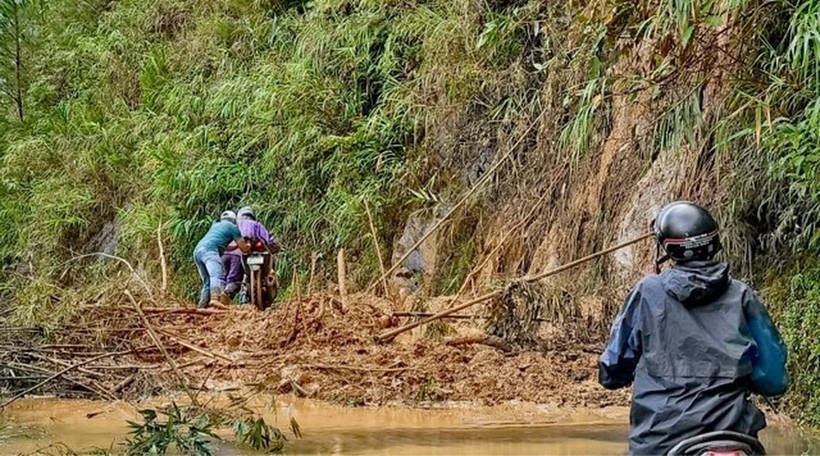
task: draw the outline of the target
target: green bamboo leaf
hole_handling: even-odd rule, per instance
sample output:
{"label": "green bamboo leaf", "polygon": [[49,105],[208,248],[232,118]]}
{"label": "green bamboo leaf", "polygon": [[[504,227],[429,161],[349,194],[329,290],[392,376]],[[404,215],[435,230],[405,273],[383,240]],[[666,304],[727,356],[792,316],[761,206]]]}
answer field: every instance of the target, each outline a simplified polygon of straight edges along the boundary
{"label": "green bamboo leaf", "polygon": [[686,28],[681,38],[681,45],[684,49],[687,48],[690,41],[693,35],[695,30],[695,26],[691,24],[686,27]]}
{"label": "green bamboo leaf", "polygon": [[715,28],[719,27],[723,25],[723,20],[721,16],[713,15],[704,19],[704,23],[709,26]]}

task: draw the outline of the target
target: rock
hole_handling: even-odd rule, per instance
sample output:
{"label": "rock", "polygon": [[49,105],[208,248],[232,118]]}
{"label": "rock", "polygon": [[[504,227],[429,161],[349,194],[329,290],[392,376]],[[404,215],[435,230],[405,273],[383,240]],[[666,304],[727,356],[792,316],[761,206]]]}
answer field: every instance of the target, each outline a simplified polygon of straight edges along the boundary
{"label": "rock", "polygon": [[[403,289],[405,295],[411,295],[417,293],[424,283],[430,286],[436,273],[439,242],[437,233],[433,233],[403,261],[391,278],[392,283],[398,288],[401,294]],[[432,210],[421,210],[410,215],[400,238],[394,245],[392,259],[393,264],[399,261],[440,219],[448,211],[440,205]]]}
{"label": "rock", "polygon": [[110,255],[114,255],[117,249],[121,228],[118,220],[112,220],[104,223],[100,230],[90,238],[83,248],[83,252],[92,253],[101,252]]}

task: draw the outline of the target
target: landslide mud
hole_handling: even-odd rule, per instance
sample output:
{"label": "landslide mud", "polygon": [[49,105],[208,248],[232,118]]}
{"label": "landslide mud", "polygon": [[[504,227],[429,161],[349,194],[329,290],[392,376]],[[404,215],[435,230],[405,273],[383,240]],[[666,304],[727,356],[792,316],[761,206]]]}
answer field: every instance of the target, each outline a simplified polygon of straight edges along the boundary
{"label": "landslide mud", "polygon": [[321,295],[298,304],[294,301],[263,313],[246,306],[207,316],[183,314],[157,318],[153,323],[173,333],[176,339],[211,351],[221,359],[210,359],[195,351],[183,352],[178,361],[182,365],[200,362],[187,370],[192,382],[216,390],[245,385],[266,385],[280,392],[340,403],[374,405],[439,401],[473,401],[490,404],[513,400],[571,406],[602,406],[627,404],[628,392],[608,392],[598,385],[596,366],[601,347],[575,342],[572,333],[554,337],[550,351],[507,354],[483,345],[449,346],[442,341],[405,335],[391,343],[379,344],[373,340],[389,311],[388,302],[371,296],[357,295],[346,310],[330,295]]}
{"label": "landslide mud", "polygon": [[[222,391],[251,388],[350,405],[379,405],[399,403],[421,405],[444,401],[468,401],[480,404],[495,404],[511,400],[555,405],[599,407],[628,404],[628,392],[607,392],[596,383],[596,363],[602,344],[579,341],[571,331],[550,331],[549,349],[509,353],[479,344],[449,346],[446,339],[476,333],[476,323],[463,320],[447,323],[446,337],[437,338],[417,332],[402,335],[390,343],[378,344],[374,338],[390,322],[390,302],[380,298],[361,294],[352,296],[346,309],[333,295],[319,294],[298,302],[294,300],[262,312],[246,305],[200,312],[189,309],[146,309],[147,319],[191,390]],[[106,351],[133,352],[106,358],[65,375],[77,381],[49,386],[60,395],[59,387],[77,389],[77,383],[129,399],[180,389],[181,382],[146,331],[137,313],[127,306],[85,308],[80,317],[86,326],[84,331],[58,331],[52,354],[76,362]],[[36,363],[38,359],[27,359],[19,353],[17,363]]]}

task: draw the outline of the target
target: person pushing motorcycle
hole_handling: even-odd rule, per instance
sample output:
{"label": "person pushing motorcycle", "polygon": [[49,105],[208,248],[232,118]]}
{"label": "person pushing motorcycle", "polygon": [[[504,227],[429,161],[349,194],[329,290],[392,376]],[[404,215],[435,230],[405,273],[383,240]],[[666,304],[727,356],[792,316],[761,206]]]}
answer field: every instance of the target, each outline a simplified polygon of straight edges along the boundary
{"label": "person pushing motorcycle", "polygon": [[215,222],[195,247],[193,257],[202,281],[202,286],[197,307],[205,308],[210,304],[226,304],[226,298],[223,281],[222,263],[220,257],[225,251],[239,250],[247,253],[251,248],[241,235],[236,223],[236,214],[232,211],[226,211],[221,214],[219,221]]}
{"label": "person pushing motorcycle", "polygon": [[730,277],[728,265],[713,259],[722,248],[716,221],[705,208],[689,202],[675,202],[663,208],[653,224],[657,256],[662,248],[666,255],[655,260],[657,269],[666,260],[672,260],[672,267],[660,274],[646,277],[631,290],[611,329],[610,341],[599,361],[599,383],[610,390],[633,385],[629,446],[630,454],[666,455],[677,442],[713,431],[732,431],[754,437],[766,426],[765,416],[750,400],[751,392],[767,396],[781,395],[787,390],[786,347],[765,308],[749,285]]}
{"label": "person pushing motorcycle", "polygon": [[[269,250],[273,253],[279,252],[281,248],[277,242],[262,223],[258,221],[255,214],[250,206],[245,206],[238,211],[238,228],[243,237],[249,239],[259,239],[266,243]],[[240,290],[245,272],[245,266],[243,263],[242,254],[247,252],[229,249],[221,257],[223,270],[222,279],[226,283],[225,292],[229,299],[233,299]],[[243,303],[248,300],[243,296],[240,298]]]}

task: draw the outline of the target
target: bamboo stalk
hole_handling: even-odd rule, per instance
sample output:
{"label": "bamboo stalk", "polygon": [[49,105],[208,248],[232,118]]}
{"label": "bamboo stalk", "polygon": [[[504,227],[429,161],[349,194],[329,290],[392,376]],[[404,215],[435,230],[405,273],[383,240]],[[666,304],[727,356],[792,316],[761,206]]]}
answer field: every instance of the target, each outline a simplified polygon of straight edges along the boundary
{"label": "bamboo stalk", "polygon": [[529,277],[526,276],[520,280],[527,282],[534,282],[559,273],[589,261],[613,252],[629,246],[654,236],[651,232],[608,248],[571,262],[557,268]]}
{"label": "bamboo stalk", "polygon": [[[534,120],[510,148],[508,152],[497,161],[462,198],[458,203],[454,206],[432,227],[413,245],[406,251],[404,255],[374,282],[367,288],[367,292],[371,292],[377,282],[385,278],[391,273],[398,269],[405,260],[430,236],[435,232],[462,206],[466,203],[473,194],[487,182],[488,182],[498,168],[508,160],[537,124]],[[538,120],[546,111],[546,107],[537,118]]]}
{"label": "bamboo stalk", "polygon": [[184,390],[191,400],[193,405],[198,405],[195,397],[188,386],[187,380],[184,376],[168,353],[165,347],[160,340],[134,297],[129,290],[125,290],[124,292],[131,302],[134,309],[140,317],[144,326],[153,342],[157,347],[168,362],[178,379],[182,384]]}
{"label": "bamboo stalk", "polygon": [[494,291],[447,310],[443,311],[423,320],[411,323],[399,328],[387,332],[381,335],[377,336],[377,341],[382,342],[389,340],[400,334],[415,328],[447,316],[472,306],[476,304],[490,300],[501,295],[501,291]]}
{"label": "bamboo stalk", "polygon": [[470,272],[463,282],[460,288],[453,299],[449,302],[457,302],[466,290],[470,282],[493,257],[502,249],[513,232],[524,226],[546,198],[549,193],[545,193],[519,222],[511,228],[503,235],[502,239],[496,247],[487,255],[483,261]]}
{"label": "bamboo stalk", "polygon": [[164,248],[162,240],[162,222],[160,221],[157,228],[157,241],[159,253],[159,257],[162,276],[161,286],[160,291],[164,294],[167,290],[167,267],[166,260],[164,252]]}
{"label": "bamboo stalk", "polygon": [[200,347],[182,340],[180,337],[173,334],[167,331],[163,330],[158,330],[158,332],[164,335],[180,345],[198,353],[199,353],[214,359],[220,359],[225,361],[233,364],[234,360],[224,355],[219,354],[208,351]]}
{"label": "bamboo stalk", "polygon": [[314,286],[315,274],[316,267],[318,259],[318,254],[314,251],[311,255],[311,265],[310,274],[307,291],[308,296],[312,295]]}
{"label": "bamboo stalk", "polygon": [[387,275],[385,270],[380,246],[378,240],[378,238],[371,212],[367,201],[365,199],[364,204],[369,223],[371,234],[377,255],[379,266],[381,273],[381,282],[386,297],[391,298],[390,293],[386,279]]}
{"label": "bamboo stalk", "polygon": [[345,281],[346,271],[346,266],[344,256],[344,249],[340,249],[338,253],[337,260],[337,274],[339,291],[342,303],[343,311],[346,311],[348,306],[348,301],[346,285]]}
{"label": "bamboo stalk", "polygon": [[410,370],[414,370],[415,369],[410,367],[394,368],[374,368],[350,366],[338,365],[305,364],[300,367],[324,370],[346,370],[368,372],[398,372]]}
{"label": "bamboo stalk", "polygon": [[[400,334],[444,317],[482,302],[501,296],[502,292],[500,289],[486,294],[450,309],[446,310],[420,321],[411,323],[387,332],[376,337],[377,341],[382,342],[390,340]],[[644,240],[652,236],[651,232],[641,236],[584,257],[566,264],[557,268],[532,276],[525,276],[521,280],[525,282],[534,282],[559,273],[599,257],[620,249]]]}
{"label": "bamboo stalk", "polygon": [[[430,317],[437,314],[430,312],[393,312],[391,315],[395,317]],[[479,315],[473,314],[467,314],[465,315],[449,315],[441,318],[452,319],[487,319],[491,317]],[[538,318],[534,321],[547,322],[552,320],[542,318]]]}

